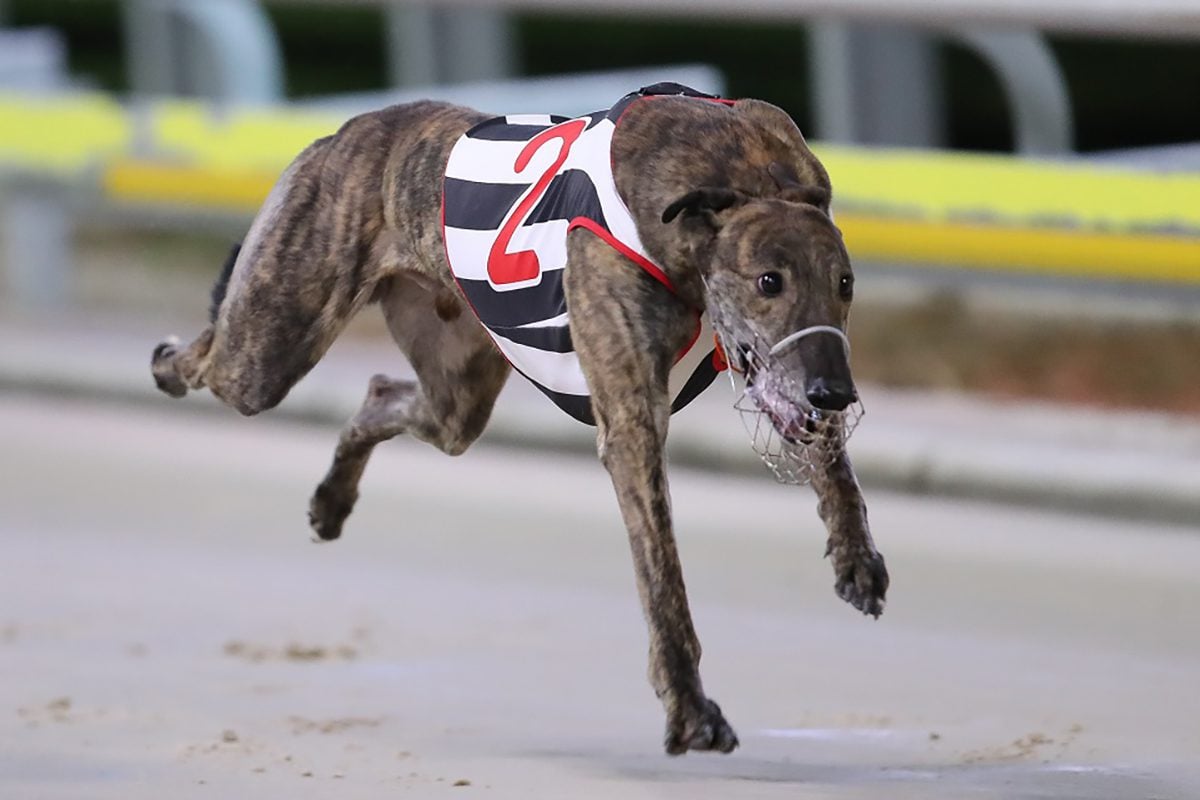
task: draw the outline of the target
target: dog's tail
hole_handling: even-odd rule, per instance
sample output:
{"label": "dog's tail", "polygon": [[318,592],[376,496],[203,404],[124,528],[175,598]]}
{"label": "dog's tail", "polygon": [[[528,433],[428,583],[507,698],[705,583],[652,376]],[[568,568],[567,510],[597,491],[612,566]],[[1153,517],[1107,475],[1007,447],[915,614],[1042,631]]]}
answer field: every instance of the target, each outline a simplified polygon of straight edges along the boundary
{"label": "dog's tail", "polygon": [[241,243],[237,243],[232,248],[212,289],[209,313],[210,322],[215,324],[219,310],[227,291],[230,278],[241,249]]}

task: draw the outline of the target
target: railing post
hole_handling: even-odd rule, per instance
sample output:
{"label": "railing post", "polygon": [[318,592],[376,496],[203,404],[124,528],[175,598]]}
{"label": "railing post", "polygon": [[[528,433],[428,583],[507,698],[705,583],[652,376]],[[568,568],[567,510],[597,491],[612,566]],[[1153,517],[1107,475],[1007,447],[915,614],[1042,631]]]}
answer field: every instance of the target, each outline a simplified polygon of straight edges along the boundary
{"label": "railing post", "polygon": [[178,86],[177,63],[173,53],[177,32],[173,27],[167,0],[125,0],[122,6],[128,81],[132,94],[142,96],[165,95],[175,92]]}
{"label": "railing post", "polygon": [[283,97],[283,63],[279,45],[270,21],[262,7],[253,0],[125,0],[124,8],[131,86],[136,95],[197,93],[221,102],[266,103],[277,101]]}
{"label": "railing post", "polygon": [[390,75],[394,86],[403,87],[504,80],[515,72],[516,55],[513,46],[510,14],[501,10],[481,8],[437,8],[427,5],[390,0],[385,7],[386,20],[385,31]]}
{"label": "railing post", "polygon": [[72,217],[66,190],[48,181],[18,179],[6,187],[0,202],[0,239],[3,243],[3,258],[6,268],[6,282],[11,302],[21,309],[42,309],[64,306],[68,300],[72,257]]}
{"label": "railing post", "polygon": [[1066,83],[1055,57],[1042,36],[1036,31],[1011,30],[1007,31],[969,28],[952,31],[952,36],[981,56],[997,74],[1011,111],[1015,149],[1022,155],[1058,155],[1072,152],[1074,143],[1073,117]]}
{"label": "railing post", "polygon": [[[937,146],[943,143],[943,88],[931,34],[908,29],[821,19],[810,27],[814,107],[818,135],[831,141],[900,146]],[[975,52],[991,67],[1002,85],[1012,120],[1016,152],[1027,155],[1067,154],[1073,147],[1073,120],[1065,81],[1045,38],[1032,30],[946,29],[943,34]]]}
{"label": "railing post", "polygon": [[438,81],[438,58],[439,40],[438,11],[428,6],[393,0],[385,6],[385,25],[386,45],[390,82],[393,87],[415,87],[434,86]]}
{"label": "railing post", "polygon": [[928,33],[903,27],[856,23],[825,19],[814,22],[809,28],[814,108],[818,136],[826,140],[853,143],[925,147],[941,146],[944,136],[942,85],[934,45]]}
{"label": "railing post", "polygon": [[471,81],[497,81],[506,79],[515,72],[516,56],[514,50],[510,15],[502,10],[477,8],[457,8],[445,10],[445,41],[442,79],[450,84]]}
{"label": "railing post", "polygon": [[[28,174],[5,176],[0,189],[0,260],[3,264],[7,298],[13,308],[39,310],[63,305],[67,302],[72,270],[73,210],[68,189],[54,178],[41,178]],[[68,83],[65,44],[60,33],[52,29],[0,30],[0,84],[5,88],[42,93],[61,91]]]}

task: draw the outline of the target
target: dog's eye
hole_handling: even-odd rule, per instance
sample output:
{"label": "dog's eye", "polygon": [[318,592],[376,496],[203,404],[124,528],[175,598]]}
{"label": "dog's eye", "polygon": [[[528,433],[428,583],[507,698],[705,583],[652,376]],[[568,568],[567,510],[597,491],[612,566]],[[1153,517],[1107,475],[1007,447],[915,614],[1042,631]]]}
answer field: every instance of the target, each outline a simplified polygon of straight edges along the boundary
{"label": "dog's eye", "polygon": [[849,302],[853,296],[854,278],[848,274],[840,277],[838,288],[839,294],[842,300]]}
{"label": "dog's eye", "polygon": [[772,297],[780,294],[783,288],[783,278],[779,272],[771,271],[759,276],[757,284],[760,291],[765,296]]}

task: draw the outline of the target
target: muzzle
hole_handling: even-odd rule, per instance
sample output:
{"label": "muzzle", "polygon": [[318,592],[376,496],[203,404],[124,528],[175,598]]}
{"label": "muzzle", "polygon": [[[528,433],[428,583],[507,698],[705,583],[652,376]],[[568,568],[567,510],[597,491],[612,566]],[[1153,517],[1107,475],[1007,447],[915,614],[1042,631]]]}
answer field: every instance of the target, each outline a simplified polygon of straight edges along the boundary
{"label": "muzzle", "polygon": [[830,464],[841,453],[864,413],[863,405],[857,399],[840,412],[818,409],[809,402],[805,387],[782,367],[780,355],[801,340],[812,335],[834,335],[841,339],[849,358],[849,342],[844,332],[834,326],[816,325],[797,330],[767,347],[756,336],[752,342],[740,342],[723,326],[714,320],[714,328],[730,363],[730,379],[737,397],[734,404],[751,439],[753,449],[782,484],[799,484],[810,483],[814,470]]}

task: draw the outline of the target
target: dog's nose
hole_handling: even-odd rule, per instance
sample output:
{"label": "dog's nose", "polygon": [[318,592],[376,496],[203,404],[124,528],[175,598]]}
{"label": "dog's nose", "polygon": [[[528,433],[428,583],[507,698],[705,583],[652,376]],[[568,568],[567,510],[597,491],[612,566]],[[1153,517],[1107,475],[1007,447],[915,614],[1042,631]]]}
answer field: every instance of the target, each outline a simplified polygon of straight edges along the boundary
{"label": "dog's nose", "polygon": [[813,407],[823,410],[834,411],[841,411],[857,400],[857,394],[853,384],[842,380],[815,377],[809,383],[806,389],[806,397]]}

